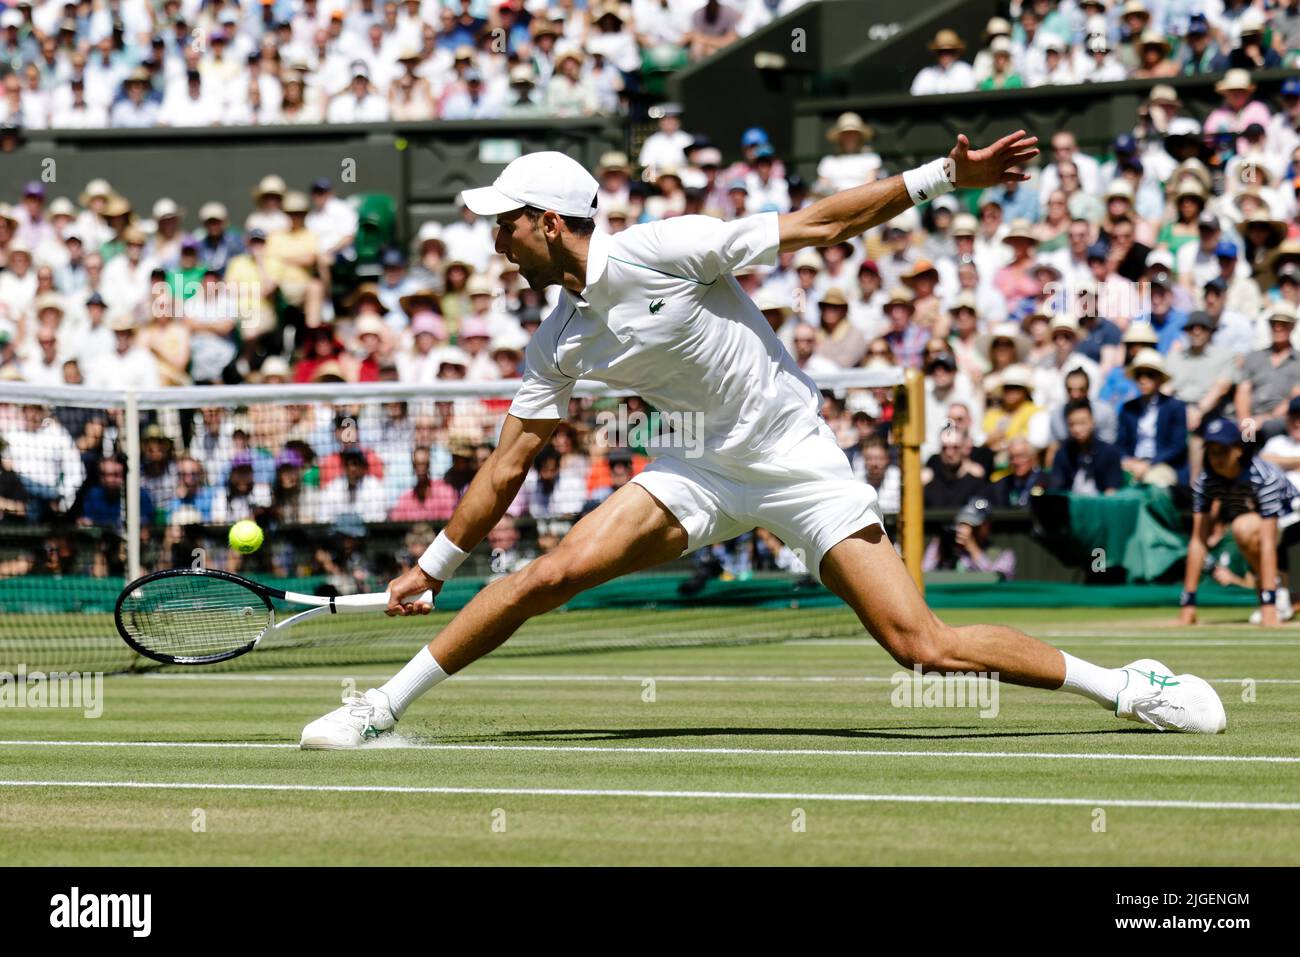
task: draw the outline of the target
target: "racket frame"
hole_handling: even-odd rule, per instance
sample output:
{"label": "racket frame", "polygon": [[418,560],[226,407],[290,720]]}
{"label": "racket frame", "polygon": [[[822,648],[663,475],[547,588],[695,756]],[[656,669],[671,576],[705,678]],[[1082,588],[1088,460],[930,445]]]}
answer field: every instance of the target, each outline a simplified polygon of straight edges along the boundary
{"label": "racket frame", "polygon": [[[273,588],[231,572],[215,569],[173,568],[151,573],[128,584],[119,595],[114,607],[114,622],[120,636],[133,650],[146,657],[164,664],[201,665],[231,660],[254,650],[267,635],[283,631],[301,622],[325,615],[341,614],[374,613],[388,607],[389,595],[383,592],[346,596],[316,596]],[[122,621],[122,607],[128,596],[150,582],[183,576],[199,576],[224,580],[243,587],[263,601],[268,613],[268,625],[255,639],[238,649],[214,655],[198,656],[174,656],[146,648],[129,634]],[[278,622],[272,599],[309,607]],[[413,601],[434,604],[434,598],[431,591],[426,591]]]}

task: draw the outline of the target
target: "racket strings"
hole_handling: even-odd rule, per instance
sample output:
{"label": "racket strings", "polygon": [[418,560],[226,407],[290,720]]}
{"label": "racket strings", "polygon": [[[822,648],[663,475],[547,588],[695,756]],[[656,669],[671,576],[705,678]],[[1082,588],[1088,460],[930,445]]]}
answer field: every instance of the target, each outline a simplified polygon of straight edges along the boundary
{"label": "racket strings", "polygon": [[120,608],[120,620],[123,627],[138,644],[154,652],[175,657],[205,657],[230,654],[255,642],[271,625],[271,614],[261,596],[237,582],[203,575],[180,575],[142,582],[123,598]]}

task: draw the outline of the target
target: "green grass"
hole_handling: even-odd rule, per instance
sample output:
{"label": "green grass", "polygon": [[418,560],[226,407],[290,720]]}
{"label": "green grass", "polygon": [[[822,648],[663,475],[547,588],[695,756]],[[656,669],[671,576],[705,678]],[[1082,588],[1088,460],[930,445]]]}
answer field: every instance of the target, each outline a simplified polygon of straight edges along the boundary
{"label": "green grass", "polygon": [[[305,753],[293,748],[106,747],[0,744],[0,781],[147,782],[142,789],[0,786],[0,838],[9,864],[1116,864],[1120,865],[1293,864],[1300,862],[1300,810],[1125,807],[1121,801],[1300,802],[1300,763],[1093,759],[1089,755],[1300,757],[1300,627],[1266,633],[1240,624],[1240,610],[1210,610],[1198,629],[1170,628],[1170,611],[1056,610],[945,612],[950,621],[992,620],[1021,626],[1083,657],[1115,666],[1146,655],[1211,679],[1257,679],[1254,702],[1244,702],[1241,684],[1216,683],[1229,714],[1229,733],[1213,738],[1147,732],[1078,697],[1003,686],[998,717],[982,720],[973,710],[893,708],[887,678],[898,669],[877,646],[840,639],[718,647],[678,647],[485,659],[416,703],[399,726],[405,743],[456,747],[377,747],[349,753]],[[106,678],[104,716],[91,720],[72,710],[3,709],[0,737],[10,741],[296,743],[300,727],[336,702],[345,676],[363,689],[381,681],[391,668],[373,665],[211,674],[198,681],[138,675]],[[695,624],[683,613],[612,612],[543,618],[532,637],[603,625],[612,635],[685,633],[720,614]],[[166,784],[459,788],[475,793],[397,793],[157,787]],[[1020,804],[826,800],[826,795],[1017,798]],[[847,613],[819,611],[806,618],[814,634],[857,635]],[[498,793],[510,789],[666,792],[665,796]],[[645,675],[655,677],[653,703],[643,700]],[[196,808],[204,814],[206,830],[192,828]],[[1105,812],[1105,832],[1094,831],[1098,808]],[[801,810],[806,829],[791,826]]]}

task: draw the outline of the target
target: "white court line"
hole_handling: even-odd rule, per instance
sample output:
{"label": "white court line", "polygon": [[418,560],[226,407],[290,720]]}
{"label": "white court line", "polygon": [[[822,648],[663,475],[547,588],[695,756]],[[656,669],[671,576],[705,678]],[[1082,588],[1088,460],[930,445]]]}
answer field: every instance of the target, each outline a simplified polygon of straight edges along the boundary
{"label": "white court line", "polygon": [[[1300,764],[1300,756],[1232,755],[1184,755],[1162,754],[1024,752],[1004,751],[953,751],[858,749],[776,749],[754,748],[569,745],[515,745],[431,743],[398,739],[383,739],[385,745],[364,747],[360,750],[406,749],[440,751],[501,752],[558,752],[680,755],[684,754],[841,757],[975,758],[1070,760],[1199,762],[1204,763],[1263,763]],[[231,749],[299,749],[298,744],[263,742],[153,742],[36,740],[0,740],[0,746],[69,747],[108,747]]]}
{"label": "white court line", "polygon": [[450,786],[335,785],[107,781],[0,780],[0,787],[25,788],[59,787],[149,790],[210,790],[296,792],[423,794],[506,796],[615,797],[719,800],[804,801],[858,803],[908,803],[986,805],[1117,807],[1209,810],[1300,811],[1300,803],[1274,802],[1239,802],[1043,797],[840,793],[825,793],[612,789],[454,787]]}
{"label": "white court line", "polygon": [[[699,683],[890,683],[895,681],[894,676],[793,676],[771,675],[617,675],[595,674],[476,674],[455,676],[456,682],[553,682],[566,683],[589,682],[642,682],[648,679],[658,682]],[[111,677],[133,678],[140,677],[148,680],[177,681],[288,682],[327,682],[337,684],[346,678],[358,681],[386,681],[392,674],[361,675],[341,672],[337,675],[299,675],[220,673],[149,673],[141,675],[119,675]],[[1247,680],[1260,684],[1300,685],[1300,678],[1205,678],[1209,683],[1238,685]],[[899,672],[911,678],[910,672]]]}

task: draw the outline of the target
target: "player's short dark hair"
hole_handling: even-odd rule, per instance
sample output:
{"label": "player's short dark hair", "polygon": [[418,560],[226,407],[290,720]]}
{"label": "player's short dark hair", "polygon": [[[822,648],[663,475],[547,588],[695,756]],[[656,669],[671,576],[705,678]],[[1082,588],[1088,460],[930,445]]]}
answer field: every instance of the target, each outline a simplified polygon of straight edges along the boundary
{"label": "player's short dark hair", "polygon": [[[571,216],[561,216],[562,221],[570,232],[579,237],[592,235],[595,229],[595,222],[592,218]],[[535,224],[546,210],[532,206],[523,206],[523,213]]]}
{"label": "player's short dark hair", "polygon": [[1091,417],[1093,413],[1091,402],[1086,398],[1071,400],[1066,404],[1064,413],[1067,420],[1070,414],[1079,410],[1084,410],[1088,411]]}

